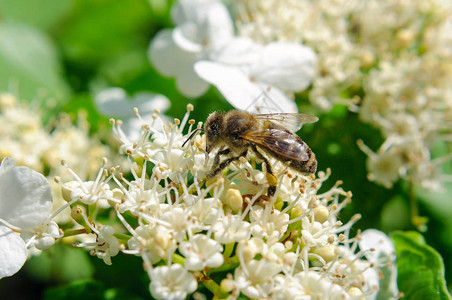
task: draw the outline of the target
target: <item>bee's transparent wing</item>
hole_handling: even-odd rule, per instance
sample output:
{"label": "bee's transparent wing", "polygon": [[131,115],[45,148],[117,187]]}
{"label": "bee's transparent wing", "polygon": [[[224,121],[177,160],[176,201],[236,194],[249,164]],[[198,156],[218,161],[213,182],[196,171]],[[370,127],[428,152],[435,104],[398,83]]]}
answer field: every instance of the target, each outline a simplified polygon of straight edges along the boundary
{"label": "bee's transparent wing", "polygon": [[275,124],[292,132],[298,131],[302,126],[304,124],[318,122],[318,117],[309,114],[295,113],[277,113],[275,114],[261,114],[253,115],[260,121],[267,121],[272,122]]}
{"label": "bee's transparent wing", "polygon": [[299,111],[294,101],[277,88],[272,87],[268,87],[262,86],[262,90],[260,93],[244,110],[250,113],[257,114],[285,113],[295,113]]}

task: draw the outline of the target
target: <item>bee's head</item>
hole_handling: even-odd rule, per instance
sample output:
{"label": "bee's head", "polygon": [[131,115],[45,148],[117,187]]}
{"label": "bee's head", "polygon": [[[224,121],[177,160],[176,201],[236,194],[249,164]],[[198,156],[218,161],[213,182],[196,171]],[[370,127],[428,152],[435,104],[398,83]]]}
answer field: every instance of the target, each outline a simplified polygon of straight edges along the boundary
{"label": "bee's head", "polygon": [[206,151],[209,153],[221,140],[221,136],[220,131],[223,126],[224,114],[217,112],[212,112],[208,117],[204,125],[204,129],[206,136]]}

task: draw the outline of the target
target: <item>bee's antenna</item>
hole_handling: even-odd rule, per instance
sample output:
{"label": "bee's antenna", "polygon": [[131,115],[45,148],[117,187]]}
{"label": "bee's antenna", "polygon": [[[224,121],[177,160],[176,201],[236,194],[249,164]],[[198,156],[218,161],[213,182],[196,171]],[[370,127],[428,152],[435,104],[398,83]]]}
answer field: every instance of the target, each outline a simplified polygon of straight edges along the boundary
{"label": "bee's antenna", "polygon": [[205,131],[201,128],[196,128],[190,135],[187,139],[182,145],[183,148],[187,142],[192,139],[196,132],[197,133],[199,131]]}

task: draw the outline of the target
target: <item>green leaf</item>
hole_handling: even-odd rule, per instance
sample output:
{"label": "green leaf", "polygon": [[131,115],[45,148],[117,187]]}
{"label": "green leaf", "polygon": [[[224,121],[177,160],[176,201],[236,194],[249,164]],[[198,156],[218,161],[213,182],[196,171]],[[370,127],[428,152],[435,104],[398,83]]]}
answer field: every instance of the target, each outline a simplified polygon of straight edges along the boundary
{"label": "green leaf", "polygon": [[9,21],[17,21],[35,27],[45,29],[50,27],[62,18],[73,6],[73,0],[13,0],[15,1],[7,0],[0,0],[0,11],[3,19]]}
{"label": "green leaf", "polygon": [[43,252],[40,256],[34,257],[26,263],[25,268],[28,274],[37,279],[42,281],[67,282],[79,279],[92,277],[94,271],[89,258],[89,254],[83,250],[64,245],[56,244],[49,249]]}
{"label": "green leaf", "polygon": [[55,300],[86,299],[105,299],[103,295],[105,288],[102,283],[91,280],[84,280],[82,281],[74,282],[70,284],[46,290],[44,299],[51,300]]}
{"label": "green leaf", "polygon": [[114,288],[107,288],[101,281],[87,280],[83,280],[81,281],[76,281],[66,285],[53,288],[49,289],[45,292],[44,299],[49,300],[77,300],[81,299],[88,300],[92,299],[95,300],[105,300],[128,299],[133,300],[144,299],[140,297],[132,294],[122,289]]}
{"label": "green leaf", "polygon": [[444,277],[444,265],[441,256],[431,247],[426,244],[422,236],[416,232],[398,232],[391,234],[391,237],[395,244],[397,256],[398,278],[398,289],[405,295],[405,299],[451,299],[447,289]]}
{"label": "green leaf", "polygon": [[64,53],[71,62],[84,65],[84,67],[97,67],[105,61],[113,59],[132,50],[143,47],[147,48],[150,40],[149,33],[146,32],[152,23],[152,19],[151,10],[147,1],[143,0],[128,1],[124,0],[106,0],[100,1],[82,0],[76,2],[66,26],[55,34],[58,39]]}
{"label": "green leaf", "polygon": [[[35,99],[40,95],[42,100],[49,100],[48,96],[53,97],[59,101],[67,99],[69,93],[69,89],[62,77],[61,66],[57,58],[57,53],[51,41],[44,33],[21,24],[0,23],[0,90],[4,91],[17,92],[20,98]],[[11,85],[17,85],[17,88]]]}

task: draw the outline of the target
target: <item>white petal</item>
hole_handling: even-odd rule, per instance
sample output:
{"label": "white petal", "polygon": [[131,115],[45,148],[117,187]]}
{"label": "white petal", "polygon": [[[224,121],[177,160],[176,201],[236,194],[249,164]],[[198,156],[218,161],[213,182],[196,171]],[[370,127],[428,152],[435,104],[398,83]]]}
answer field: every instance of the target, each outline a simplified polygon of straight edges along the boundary
{"label": "white petal", "polygon": [[207,6],[210,0],[180,0],[172,7],[171,12],[171,19],[176,25],[180,25],[188,21],[198,20],[203,11]]}
{"label": "white petal", "polygon": [[172,31],[168,29],[159,32],[151,42],[148,52],[150,60],[154,67],[162,74],[169,77],[177,75],[183,69],[192,67],[197,58],[197,54],[185,51],[175,44],[173,40]]}
{"label": "white petal", "polygon": [[127,95],[125,91],[121,88],[117,87],[112,87],[104,90],[97,94],[95,100],[96,106],[100,113],[107,116],[124,117],[133,115],[133,107],[127,99]]}
{"label": "white petal", "polygon": [[206,27],[206,34],[205,39],[210,50],[218,49],[224,47],[233,37],[234,33],[233,24],[231,18],[227,9],[225,5],[219,1],[215,1],[210,3],[205,22],[204,20],[200,25]]}
{"label": "white petal", "polygon": [[176,77],[176,85],[179,91],[184,95],[188,97],[193,98],[198,97],[204,94],[209,88],[209,84],[201,78],[198,75],[193,68],[192,64],[189,68],[184,69],[180,69]]}
{"label": "white petal", "polygon": [[51,221],[45,226],[41,226],[41,228],[45,229],[44,233],[42,236],[38,236],[33,244],[37,249],[41,250],[45,250],[49,248],[55,244],[55,239],[58,238],[62,237],[60,234],[59,230],[59,226],[55,222]]}
{"label": "white petal", "polygon": [[133,97],[132,101],[129,102],[132,107],[137,107],[139,111],[140,115],[150,114],[154,113],[155,109],[159,109],[161,112],[165,112],[170,107],[171,103],[167,97],[163,95],[149,92],[140,92]]}
{"label": "white petal", "polygon": [[34,171],[27,167],[19,166],[6,171],[0,174],[0,218],[15,226],[22,228],[31,228],[39,225],[45,221],[50,214],[52,206],[52,197],[50,185],[44,176]]}
{"label": "white petal", "polygon": [[188,51],[214,50],[222,47],[228,43],[233,37],[233,23],[226,7],[221,1],[203,0],[181,0],[172,8],[172,17],[177,26],[174,33],[174,40],[179,47]]}
{"label": "white petal", "polygon": [[175,44],[179,47],[185,51],[190,52],[195,54],[200,53],[203,49],[203,45],[201,44],[201,40],[199,40],[200,34],[198,29],[195,24],[191,23],[192,22],[187,22],[175,28],[172,32],[172,37]]}
{"label": "white petal", "polygon": [[262,45],[258,44],[249,38],[245,37],[237,37],[230,41],[227,46],[226,46],[216,53],[215,61],[230,65],[249,65],[256,64],[260,57],[263,48]]}
{"label": "white petal", "polygon": [[[264,84],[259,84],[262,90],[266,92],[256,99],[248,110],[249,111],[255,113],[298,113],[298,108],[294,100],[290,99],[285,93],[276,87],[269,86]],[[295,128],[289,129],[294,130]]]}
{"label": "white petal", "polygon": [[2,172],[5,172],[15,167],[16,165],[16,164],[14,159],[9,157],[5,157],[2,161],[0,165],[0,174],[2,174]]}
{"label": "white petal", "polygon": [[296,104],[277,88],[263,85],[251,81],[246,72],[242,71],[240,68],[207,61],[200,61],[195,64],[195,71],[204,79],[217,87],[229,103],[237,109],[263,113],[270,112],[297,112]]}
{"label": "white petal", "polygon": [[25,262],[27,258],[27,252],[24,241],[19,235],[19,234],[4,226],[0,224],[0,278],[12,275],[19,271]]}
{"label": "white petal", "polygon": [[171,31],[169,30],[163,30],[157,35],[151,43],[149,51],[150,60],[159,72],[166,76],[172,76],[176,77],[176,85],[179,91],[184,95],[188,97],[196,97],[200,96],[206,92],[209,86],[209,85],[196,74],[193,68],[194,63],[198,60],[198,54],[185,51],[178,47],[173,41]]}
{"label": "white petal", "polygon": [[252,101],[258,97],[262,92],[259,87],[259,86],[251,82],[247,74],[236,67],[228,66],[208,61],[200,61],[195,64],[195,69],[198,75],[205,80],[216,86],[230,104],[239,109],[246,109]]}
{"label": "white petal", "polygon": [[361,240],[359,240],[359,246],[361,250],[366,250],[372,248],[376,250],[369,252],[366,256],[370,261],[375,262],[382,257],[389,257],[395,254],[395,250],[394,246],[392,242],[386,234],[378,230],[374,229],[368,229],[361,233]]}
{"label": "white petal", "polygon": [[252,75],[256,80],[267,84],[272,85],[287,91],[302,91],[308,87],[316,73],[316,56],[313,50],[305,46],[293,43],[277,42],[273,42],[264,47],[260,61],[252,67]]}
{"label": "white petal", "polygon": [[126,118],[136,118],[133,109],[134,107],[138,108],[140,115],[154,113],[155,109],[158,109],[163,112],[169,108],[171,102],[163,95],[147,92],[142,92],[137,94],[131,99],[122,88],[112,87],[113,88],[108,88],[100,92],[95,99],[98,110],[103,114],[107,116],[112,116]]}

